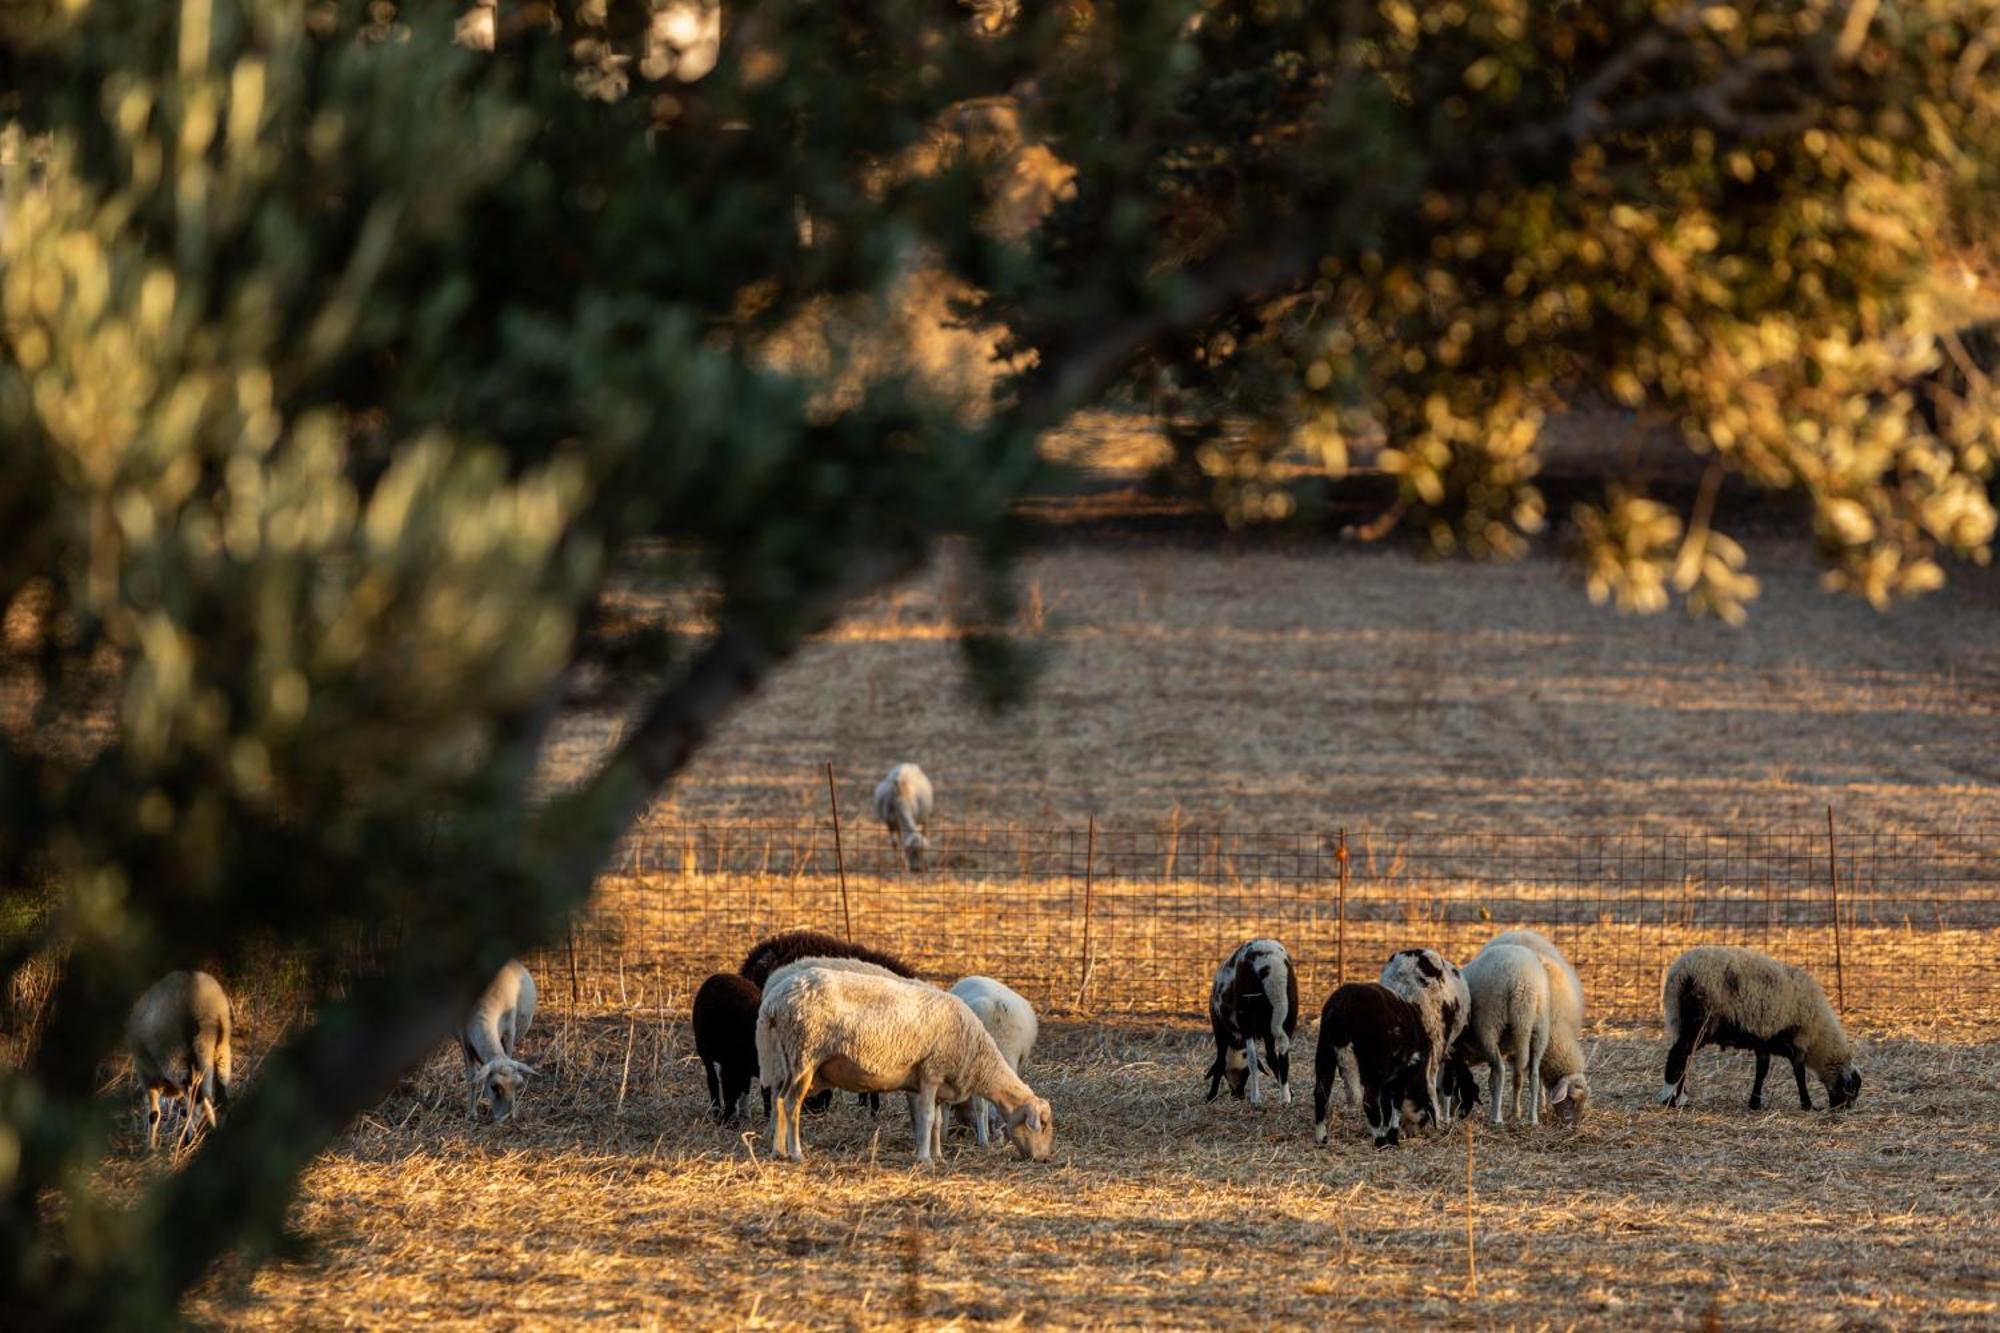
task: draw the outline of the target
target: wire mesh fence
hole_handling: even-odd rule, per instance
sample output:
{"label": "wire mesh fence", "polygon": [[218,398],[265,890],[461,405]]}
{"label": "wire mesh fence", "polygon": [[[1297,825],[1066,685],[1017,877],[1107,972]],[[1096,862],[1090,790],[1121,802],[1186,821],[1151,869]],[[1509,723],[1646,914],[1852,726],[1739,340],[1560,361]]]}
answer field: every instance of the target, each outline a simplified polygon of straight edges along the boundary
{"label": "wire mesh fence", "polygon": [[784,929],[815,928],[897,953],[934,980],[981,972],[1005,980],[1049,1013],[1203,1014],[1214,967],[1244,938],[1274,935],[1291,950],[1311,1009],[1341,980],[1370,980],[1395,949],[1425,944],[1463,961],[1498,931],[1523,925],[1548,933],[1580,969],[1594,1017],[1656,1016],[1661,973],[1681,950],[1702,943],[1748,944],[1813,971],[1843,1013],[1866,1021],[1994,1026],[2000,976],[2000,827],[1948,833],[1823,830],[1691,832],[1401,832],[1363,828],[1279,833],[1197,829],[950,827],[935,829],[926,867],[906,871],[898,847],[875,828],[818,824],[693,824],[636,831],[564,949],[539,961],[555,992],[584,1007],[678,1006],[709,971],[734,969],[755,940]]}

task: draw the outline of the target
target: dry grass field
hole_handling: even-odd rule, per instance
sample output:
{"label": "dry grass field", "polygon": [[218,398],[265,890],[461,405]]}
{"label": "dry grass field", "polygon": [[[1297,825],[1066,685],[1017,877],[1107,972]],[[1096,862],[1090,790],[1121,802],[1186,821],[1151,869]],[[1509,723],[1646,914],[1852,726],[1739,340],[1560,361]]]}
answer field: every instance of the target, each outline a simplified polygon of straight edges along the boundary
{"label": "dry grass field", "polygon": [[[1256,894],[1189,927],[1132,912],[1154,943],[1104,927],[1087,1022],[1052,1022],[1028,1072],[1058,1113],[1058,1161],[1034,1166],[954,1141],[941,1168],[915,1170],[900,1105],[873,1124],[848,1101],[807,1125],[804,1168],[768,1163],[761,1145],[710,1124],[684,1020],[695,952],[730,961],[764,924],[733,906],[725,878],[609,880],[604,906],[642,930],[641,904],[707,893],[707,939],[671,969],[585,972],[577,1006],[554,975],[526,1052],[546,1073],[517,1124],[468,1126],[457,1054],[442,1054],[310,1170],[295,1217],[310,1252],[249,1278],[224,1273],[190,1307],[197,1320],[238,1327],[1118,1326],[1989,1327],[2000,1317],[1999,1045],[1990,1010],[1934,972],[1944,937],[1910,922],[1882,923],[1849,945],[1878,988],[1860,1019],[1867,1082],[1856,1113],[1747,1112],[1748,1058],[1703,1053],[1690,1110],[1654,1106],[1662,1052],[1656,1024],[1600,1026],[1589,1039],[1597,1104],[1580,1130],[1472,1127],[1470,1274],[1466,1135],[1372,1151],[1352,1110],[1329,1148],[1310,1143],[1310,1056],[1299,1059],[1300,1101],[1286,1110],[1201,1102],[1208,1035],[1189,1019],[1120,1017],[1121,986],[1159,985],[1163,963],[1259,929]],[[1548,556],[1511,566],[1426,565],[1376,547],[1092,539],[1044,549],[1023,571],[1048,670],[1025,712],[993,720],[965,702],[946,619],[951,564],[875,602],[808,650],[720,731],[651,822],[662,841],[686,820],[808,820],[824,813],[823,762],[833,762],[850,818],[891,760],[919,758],[937,779],[945,829],[985,824],[1228,829],[1519,830],[1811,828],[1834,804],[1845,827],[1963,831],[1995,820],[2000,583],[1983,570],[1888,616],[1819,593],[1816,573],[1795,547],[1752,543],[1765,592],[1747,629],[1595,610]],[[1067,995],[1078,942],[1068,926],[1037,936],[1001,886],[950,870],[916,898],[899,877],[856,876],[865,926],[944,972],[976,964],[987,946],[1047,957],[1038,999]],[[572,719],[548,777],[557,783],[618,734],[615,714]],[[1328,974],[1323,920],[1299,942],[1314,1014]],[[1571,940],[1589,979],[1592,948],[1640,950],[1609,928]],[[1904,964],[1934,971],[1904,1002],[1882,980]],[[1381,929],[1446,929],[1418,903]],[[1818,959],[1828,942],[1777,934]],[[1990,955],[1991,931],[1958,943]],[[1454,917],[1448,944],[1480,927]]]}
{"label": "dry grass field", "polygon": [[[1960,567],[1942,592],[1884,613],[1819,590],[1819,573],[1800,540],[1748,542],[1764,590],[1743,630],[1673,614],[1637,619],[1592,606],[1553,553],[1506,565],[1417,562],[1394,548],[1154,540],[1084,540],[1027,559],[1028,622],[1044,639],[1046,672],[1021,713],[992,719],[966,703],[947,615],[951,563],[875,601],[800,655],[714,737],[654,816],[660,822],[824,816],[823,763],[834,763],[844,807],[855,815],[890,762],[916,758],[938,783],[939,819],[960,824],[1009,823],[1162,827],[1179,811],[1184,824],[1262,830],[1348,826],[1562,830],[1582,825],[1665,829],[1813,826],[1830,801],[1849,826],[1935,829],[1994,820],[2000,791],[2000,574]],[[618,734],[615,714],[579,716],[561,737],[552,776],[557,781]]]}
{"label": "dry grass field", "polygon": [[597,1325],[610,1327],[1175,1326],[1990,1327],[2000,1311],[2000,1145],[1989,1109],[2000,1090],[2000,1045],[1878,1036],[1865,1042],[1867,1087],[1853,1114],[1745,1109],[1750,1061],[1706,1051],[1695,1062],[1694,1106],[1674,1113],[1654,1105],[1662,1048],[1651,1032],[1605,1029],[1589,1041],[1598,1100],[1579,1130],[1473,1127],[1471,1215],[1476,1289],[1467,1266],[1467,1146],[1463,1131],[1376,1152],[1350,1109],[1327,1148],[1310,1143],[1310,1059],[1298,1062],[1299,1102],[1288,1108],[1201,1101],[1209,1039],[1192,1025],[1062,1025],[1046,1033],[1029,1075],[1058,1110],[1057,1160],[1034,1165],[954,1139],[940,1168],[913,1167],[906,1112],[893,1098],[876,1124],[848,1099],[806,1125],[807,1163],[786,1167],[704,1117],[705,1097],[682,1025],[556,1019],[529,1046],[550,1077],[518,1123],[473,1129],[464,1121],[457,1059],[438,1059],[308,1174],[296,1219],[314,1251],[253,1278],[217,1281],[190,1309],[195,1318],[244,1328]]}

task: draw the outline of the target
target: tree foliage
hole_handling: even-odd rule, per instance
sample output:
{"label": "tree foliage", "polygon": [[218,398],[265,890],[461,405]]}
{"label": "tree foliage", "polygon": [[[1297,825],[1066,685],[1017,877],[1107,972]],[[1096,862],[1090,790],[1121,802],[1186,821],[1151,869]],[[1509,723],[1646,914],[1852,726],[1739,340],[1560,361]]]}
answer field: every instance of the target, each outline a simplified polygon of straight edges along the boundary
{"label": "tree foliage", "polygon": [[[500,959],[555,937],[628,823],[763,674],[855,597],[917,566],[945,533],[971,536],[990,576],[962,610],[970,666],[997,693],[1020,678],[1005,641],[1015,500],[1047,481],[1036,436],[1120,387],[1158,393],[1233,513],[1278,515],[1274,461],[1297,449],[1338,473],[1361,434],[1382,434],[1411,529],[1436,548],[1506,555],[1546,519],[1535,484],[1539,422],[1562,395],[1589,386],[1666,415],[1721,466],[1807,494],[1835,577],[1879,600],[1934,585],[1941,553],[1986,557],[1995,410],[1981,374],[1920,405],[1910,385],[1940,363],[1939,256],[1990,239],[1999,153],[1991,2],[1862,5],[1115,3],[1023,7],[777,0],[730,10],[714,53],[687,51],[683,10],[617,0],[500,5],[470,31],[451,7],[272,0],[25,0],[0,12],[0,583],[0,868],[9,902],[57,909],[4,946],[9,975],[32,957],[64,960],[29,1060],[0,1077],[0,1306],[63,1322],[158,1320],[228,1247],[271,1243],[299,1168],[437,1042]],[[114,1125],[94,1090],[132,994],[167,967],[281,947],[316,965],[391,916],[401,942],[273,1055],[222,1133],[128,1208],[100,1187]],[[1592,590],[1649,608],[1672,587],[1729,616],[1753,588],[1728,538],[1629,489],[1580,514]],[[969,294],[962,317],[997,337],[1007,371],[983,413],[924,379],[898,307],[920,267]],[[552,719],[584,669],[608,673],[632,711],[623,741],[586,780],[549,798],[532,776]],[[712,596],[712,627],[694,643],[602,615],[605,579],[636,558]],[[1064,167],[1056,204],[1035,226],[1001,223],[1025,143]],[[969,107],[1008,108],[1012,147],[967,132]],[[1225,438],[1214,419],[1254,409],[1258,430]],[[807,327],[813,355],[780,354]]]}

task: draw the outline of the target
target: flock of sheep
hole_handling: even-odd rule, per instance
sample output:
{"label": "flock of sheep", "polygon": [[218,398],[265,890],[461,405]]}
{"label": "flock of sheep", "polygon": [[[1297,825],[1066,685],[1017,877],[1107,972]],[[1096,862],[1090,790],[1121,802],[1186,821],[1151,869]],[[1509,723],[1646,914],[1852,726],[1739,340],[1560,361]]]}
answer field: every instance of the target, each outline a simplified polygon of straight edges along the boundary
{"label": "flock of sheep", "polygon": [[[968,1127],[982,1147],[1002,1137],[1027,1159],[1048,1159],[1055,1135],[1053,1109],[1020,1076],[1038,1035],[1038,1018],[1027,999],[992,977],[969,976],[942,990],[896,957],[817,932],[792,931],[756,943],[736,973],[714,973],[701,984],[692,1003],[692,1029],[714,1116],[728,1123],[746,1114],[752,1087],[761,1088],[775,1154],[801,1162],[803,1112],[823,1107],[836,1089],[860,1094],[873,1110],[885,1091],[907,1095],[918,1163],[939,1155],[947,1116]],[[1473,1067],[1487,1066],[1491,1120],[1580,1120],[1591,1098],[1581,1037],[1586,1001],[1577,971],[1549,939],[1530,929],[1497,934],[1461,969],[1433,948],[1408,948],[1389,957],[1378,982],[1341,984],[1321,1009],[1315,1064],[1314,1136],[1324,1143],[1335,1086],[1359,1106],[1377,1147],[1398,1143],[1405,1118],[1442,1127],[1478,1103]],[[1662,1006],[1669,1043],[1661,1103],[1685,1104],[1689,1059],[1705,1044],[1752,1051],[1757,1065],[1749,1105],[1758,1109],[1773,1055],[1791,1063],[1802,1108],[1812,1108],[1805,1070],[1812,1069],[1827,1089],[1830,1110],[1853,1104],[1862,1082],[1852,1046],[1819,984],[1803,970],[1742,947],[1702,946],[1680,955],[1663,978]],[[228,1104],[231,1011],[223,988],[205,972],[174,972],[144,992],[127,1026],[134,1071],[144,1096],[150,1146],[157,1146],[163,1091],[183,1102],[183,1143]],[[1292,1103],[1290,1054],[1300,1006],[1292,959],[1280,941],[1261,937],[1238,946],[1214,973],[1209,1005],[1216,1050],[1206,1074],[1211,1101],[1226,1081],[1233,1095],[1260,1104],[1267,1073],[1283,1105]],[[506,1120],[533,1069],[516,1055],[535,1014],[537,988],[525,966],[511,960],[480,995],[459,1032],[469,1085],[468,1115]],[[922,868],[933,789],[915,764],[898,764],[875,790],[877,813],[910,869]]]}

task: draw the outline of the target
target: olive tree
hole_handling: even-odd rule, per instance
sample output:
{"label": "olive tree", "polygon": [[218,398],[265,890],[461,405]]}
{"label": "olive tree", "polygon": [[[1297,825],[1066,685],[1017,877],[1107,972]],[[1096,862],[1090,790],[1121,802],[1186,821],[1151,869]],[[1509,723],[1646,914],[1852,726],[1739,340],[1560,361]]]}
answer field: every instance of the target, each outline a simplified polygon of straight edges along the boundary
{"label": "olive tree", "polygon": [[[989,574],[959,609],[971,676],[1001,698],[1021,682],[1006,636],[1016,500],[1058,481],[1037,457],[1039,436],[1109,394],[1157,394],[1235,510],[1278,513],[1270,462],[1300,448],[1337,473],[1357,433],[1381,432],[1407,525],[1436,547],[1503,556],[1544,519],[1534,480],[1540,415],[1581,385],[1663,412],[1722,467],[1807,493],[1836,576],[1880,598],[1933,585],[1940,553],[1986,554],[1993,411],[1978,373],[1915,413],[1909,382],[1938,365],[1937,257],[1991,233],[1994,6],[1288,3],[760,3],[731,8],[712,34],[681,4],[570,0],[483,8],[272,0],[21,0],[0,19],[0,871],[5,972],[60,961],[34,1040],[0,1079],[0,1307],[52,1323],[161,1322],[224,1251],[267,1252],[304,1164],[441,1040],[500,960],[558,937],[628,825],[774,666],[859,597],[920,567],[944,535],[969,537]],[[285,954],[317,965],[384,918],[404,925],[379,959],[280,1045],[201,1152],[130,1199],[105,1181],[114,1117],[95,1090],[134,993],[168,967]],[[1594,586],[1646,607],[1670,584],[1730,615],[1749,590],[1737,547],[1629,491],[1580,516]],[[938,273],[995,350],[993,398],[975,410],[922,375],[899,308],[914,271]],[[610,679],[630,723],[593,772],[553,793],[534,777],[553,723],[581,673]],[[701,635],[606,613],[605,582],[635,561],[709,599]],[[1027,149],[1053,170],[1052,207],[1003,217]],[[973,108],[1005,110],[1001,143],[967,130]],[[1250,411],[1258,429],[1225,440],[1213,420]]]}

